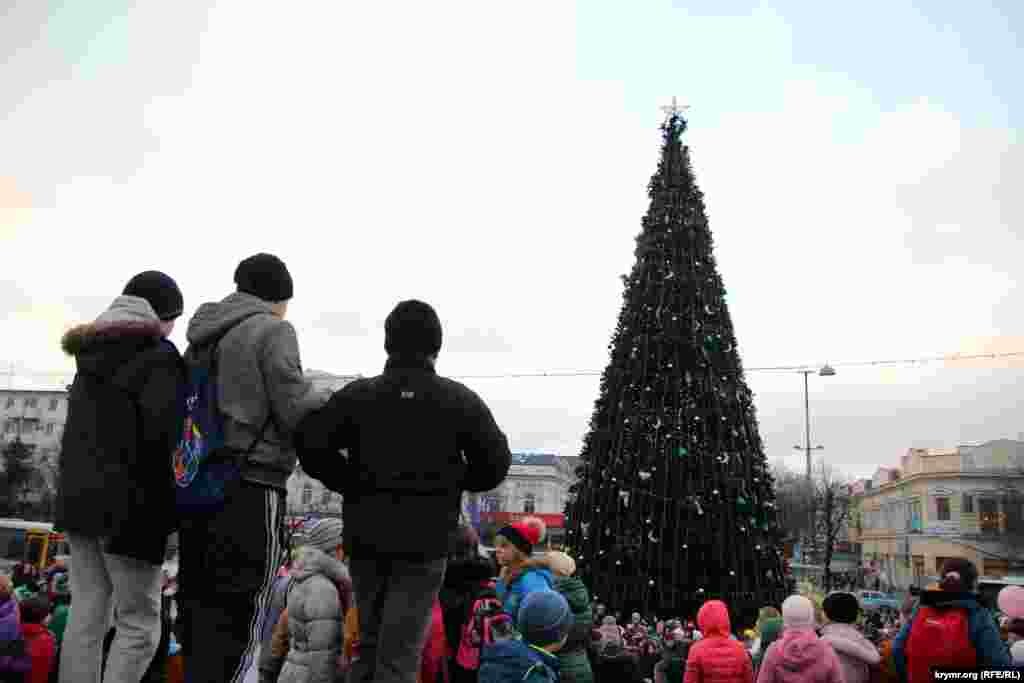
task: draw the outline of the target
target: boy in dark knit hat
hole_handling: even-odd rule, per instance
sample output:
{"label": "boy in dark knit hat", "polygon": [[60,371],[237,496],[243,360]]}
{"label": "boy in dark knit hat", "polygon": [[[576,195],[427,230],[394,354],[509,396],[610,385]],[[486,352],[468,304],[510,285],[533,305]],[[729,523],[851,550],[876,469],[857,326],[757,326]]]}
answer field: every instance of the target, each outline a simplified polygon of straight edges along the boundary
{"label": "boy in dark knit hat", "polygon": [[525,598],[521,607],[518,624],[522,639],[510,639],[500,640],[485,648],[482,655],[479,676],[479,683],[557,683],[559,679],[559,660],[556,654],[564,646],[573,623],[573,615],[566,599],[559,593],[549,591],[532,593]]}
{"label": "boy in dark knit hat", "polygon": [[351,680],[361,683],[378,682],[413,683],[445,570],[450,535],[458,526],[462,491],[490,491],[504,480],[512,460],[507,441],[484,402],[465,385],[438,376],[434,365],[442,343],[442,327],[434,309],[421,301],[403,301],[390,313],[385,324],[385,349],[389,356],[381,376],[357,380],[338,391],[324,408],[311,414],[296,431],[296,444],[304,471],[344,495],[345,547],[359,605],[360,657],[352,666]]}
{"label": "boy in dark knit hat", "polygon": [[284,560],[285,483],[296,465],[291,435],[303,416],[324,404],[328,395],[317,392],[303,374],[295,328],[284,319],[295,290],[291,274],[281,259],[270,254],[257,254],[242,261],[233,273],[237,290],[219,302],[202,304],[188,324],[186,362],[211,350],[216,354],[218,407],[223,419],[225,450],[236,454],[242,479],[227,485],[225,509],[209,518],[183,519],[180,534],[179,609],[183,627],[183,652],[192,681],[238,681],[251,664],[264,631],[264,621],[275,575]]}
{"label": "boy in dark knit hat", "polygon": [[[182,427],[185,369],[177,348],[167,339],[183,309],[183,297],[172,277],[158,271],[146,271],[131,278],[122,292],[94,322],[72,328],[61,339],[64,351],[76,359],[77,372],[68,396],[68,419],[62,440],[56,527],[66,532],[71,551],[70,587],[77,605],[69,614],[61,649],[60,681],[92,681],[100,667],[102,638],[112,626],[117,630],[108,667],[114,680],[140,680],[156,651],[160,635],[160,573],[169,535],[176,522],[174,487],[168,464]],[[115,614],[114,623],[107,623],[110,612]]]}

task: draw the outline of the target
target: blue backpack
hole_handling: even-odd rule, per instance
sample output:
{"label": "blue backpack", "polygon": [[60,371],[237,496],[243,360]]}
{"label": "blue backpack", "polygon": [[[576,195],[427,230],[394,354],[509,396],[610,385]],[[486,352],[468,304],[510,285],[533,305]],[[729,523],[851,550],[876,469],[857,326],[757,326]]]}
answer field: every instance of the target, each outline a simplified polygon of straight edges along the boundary
{"label": "blue backpack", "polygon": [[224,509],[227,487],[241,478],[241,462],[262,440],[270,420],[269,415],[259,434],[245,452],[226,448],[223,416],[219,409],[217,347],[218,339],[200,347],[190,347],[186,353],[185,360],[188,370],[188,380],[183,434],[174,452],[172,463],[176,486],[176,502],[179,513],[186,516],[213,515]]}

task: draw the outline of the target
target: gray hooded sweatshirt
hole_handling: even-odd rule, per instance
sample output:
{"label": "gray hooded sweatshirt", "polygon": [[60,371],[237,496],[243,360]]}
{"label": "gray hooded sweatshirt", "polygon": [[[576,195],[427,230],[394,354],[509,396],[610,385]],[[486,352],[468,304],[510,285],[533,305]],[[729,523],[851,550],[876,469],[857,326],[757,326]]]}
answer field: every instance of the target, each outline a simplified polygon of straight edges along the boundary
{"label": "gray hooded sweatshirt", "polygon": [[240,452],[246,452],[257,439],[264,424],[267,428],[243,466],[243,479],[285,490],[285,482],[295,469],[296,457],[292,443],[292,433],[302,418],[325,403],[330,393],[316,391],[303,375],[295,329],[290,323],[273,315],[270,304],[252,295],[235,292],[220,302],[202,304],[190,321],[187,333],[189,344],[199,346],[219,339],[218,376],[219,406],[223,414],[226,446]]}

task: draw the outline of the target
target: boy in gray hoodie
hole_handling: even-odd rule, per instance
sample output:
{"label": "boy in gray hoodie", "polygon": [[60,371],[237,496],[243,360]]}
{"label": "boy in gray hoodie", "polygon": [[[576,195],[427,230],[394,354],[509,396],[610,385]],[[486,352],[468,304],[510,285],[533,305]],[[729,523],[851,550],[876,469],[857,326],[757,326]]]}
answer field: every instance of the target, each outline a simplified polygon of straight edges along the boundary
{"label": "boy in gray hoodie", "polygon": [[219,302],[203,304],[191,319],[187,335],[191,350],[216,347],[218,406],[223,418],[226,447],[237,455],[242,478],[225,489],[226,505],[220,513],[196,519],[183,519],[180,540],[179,599],[184,626],[183,650],[190,681],[240,681],[254,660],[275,575],[284,560],[285,483],[296,463],[291,434],[303,416],[327,402],[327,394],[316,392],[303,374],[295,328],[284,319],[293,293],[293,281],[283,261],[270,254],[258,254],[242,261],[234,272],[237,291]]}

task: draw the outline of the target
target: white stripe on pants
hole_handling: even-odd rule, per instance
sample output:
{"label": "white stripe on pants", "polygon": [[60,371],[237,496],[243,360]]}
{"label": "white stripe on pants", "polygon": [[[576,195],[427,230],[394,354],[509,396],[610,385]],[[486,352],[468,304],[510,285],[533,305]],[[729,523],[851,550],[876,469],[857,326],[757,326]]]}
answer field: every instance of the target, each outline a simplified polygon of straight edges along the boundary
{"label": "white stripe on pants", "polygon": [[67,536],[71,549],[71,564],[69,577],[73,603],[60,655],[60,683],[100,683],[103,640],[112,623],[117,631],[111,648],[103,681],[118,683],[141,680],[157,649],[160,638],[160,590],[161,566],[102,552],[103,539],[83,536],[70,532]]}
{"label": "white stripe on pants", "polygon": [[238,667],[231,679],[231,683],[244,683],[248,670],[258,668],[258,653],[265,621],[269,607],[274,583],[284,555],[281,533],[284,523],[284,496],[277,490],[267,487],[264,493],[266,501],[264,509],[264,524],[267,531],[267,550],[264,579],[258,592],[255,597],[255,610],[249,622],[249,640]]}

